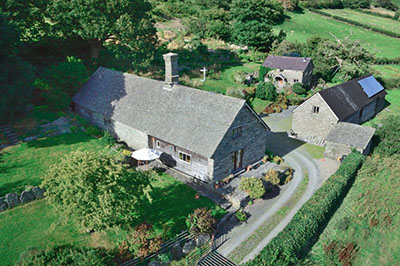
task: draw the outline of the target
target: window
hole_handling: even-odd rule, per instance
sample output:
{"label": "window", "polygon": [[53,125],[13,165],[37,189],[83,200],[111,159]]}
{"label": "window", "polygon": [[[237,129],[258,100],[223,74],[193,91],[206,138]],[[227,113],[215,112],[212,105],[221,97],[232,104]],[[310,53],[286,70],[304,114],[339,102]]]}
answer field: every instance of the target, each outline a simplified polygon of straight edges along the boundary
{"label": "window", "polygon": [[318,114],[319,112],[319,107],[317,106],[313,106],[312,111],[313,114]]}
{"label": "window", "polygon": [[179,151],[179,160],[183,161],[187,163],[191,163],[191,155],[187,154],[183,152]]}
{"label": "window", "polygon": [[294,79],[295,84],[296,83],[300,81],[298,79]]}
{"label": "window", "polygon": [[242,133],[242,127],[235,127],[237,128],[233,128],[232,132],[232,136],[235,137],[240,136]]}
{"label": "window", "polygon": [[159,148],[160,148],[160,141],[157,140],[156,143],[156,147]]}

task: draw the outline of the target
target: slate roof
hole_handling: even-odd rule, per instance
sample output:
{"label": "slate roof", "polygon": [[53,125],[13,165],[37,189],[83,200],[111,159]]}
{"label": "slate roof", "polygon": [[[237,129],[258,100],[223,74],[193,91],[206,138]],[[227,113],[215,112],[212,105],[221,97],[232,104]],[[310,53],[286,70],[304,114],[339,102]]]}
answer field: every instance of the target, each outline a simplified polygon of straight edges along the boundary
{"label": "slate roof", "polygon": [[358,82],[358,81],[373,75],[369,75],[367,76],[361,77],[326,89],[319,92],[322,97],[339,119],[340,120],[344,120],[356,111],[361,109],[379,97],[384,97],[387,93],[384,91],[382,91],[370,98],[366,94],[363,89]]}
{"label": "slate roof", "polygon": [[326,141],[331,141],[337,143],[348,145],[355,148],[360,148],[364,150],[367,146],[373,136],[375,132],[375,129],[371,127],[363,126],[352,123],[343,122],[339,122],[339,123],[335,125],[326,138]]}
{"label": "slate roof", "polygon": [[73,98],[74,102],[100,114],[162,140],[204,156],[210,158],[238,113],[246,104],[244,100],[191,88],[176,84],[171,91],[164,89],[164,82],[137,76],[100,67],[96,71]]}
{"label": "slate roof", "polygon": [[300,71],[305,71],[305,70],[310,63],[312,63],[311,58],[297,57],[283,56],[279,56],[269,55],[265,60],[263,64],[263,66],[270,68],[281,69],[293,70]]}

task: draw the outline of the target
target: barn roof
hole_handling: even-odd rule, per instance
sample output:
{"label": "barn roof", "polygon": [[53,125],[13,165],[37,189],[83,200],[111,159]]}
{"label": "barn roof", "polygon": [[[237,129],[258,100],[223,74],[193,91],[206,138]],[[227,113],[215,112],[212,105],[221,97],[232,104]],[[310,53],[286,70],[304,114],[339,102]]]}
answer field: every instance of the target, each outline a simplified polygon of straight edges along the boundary
{"label": "barn roof", "polygon": [[[175,84],[171,91],[164,89],[164,82],[108,69],[100,66],[96,71],[73,98],[74,102],[102,115],[141,131],[152,136],[210,158],[238,113],[244,106],[248,106],[244,100],[191,88]],[[255,114],[260,121],[267,128],[266,124]]]}
{"label": "barn roof", "polygon": [[311,62],[312,64],[311,58],[300,57],[280,56],[269,55],[265,60],[263,64],[263,66],[270,68],[291,70],[304,71]]}
{"label": "barn roof", "polygon": [[361,109],[379,97],[384,97],[387,93],[383,90],[376,94],[371,97],[368,97],[363,88],[358,82],[374,76],[369,75],[367,76],[361,77],[326,89],[319,92],[322,97],[336,115],[340,121],[348,117],[355,112]]}
{"label": "barn roof", "polygon": [[326,138],[326,141],[330,141],[336,143],[348,145],[352,147],[357,148],[365,149],[369,143],[375,132],[375,129],[371,127],[363,126],[352,123],[343,122],[339,122],[339,123],[335,125]]}

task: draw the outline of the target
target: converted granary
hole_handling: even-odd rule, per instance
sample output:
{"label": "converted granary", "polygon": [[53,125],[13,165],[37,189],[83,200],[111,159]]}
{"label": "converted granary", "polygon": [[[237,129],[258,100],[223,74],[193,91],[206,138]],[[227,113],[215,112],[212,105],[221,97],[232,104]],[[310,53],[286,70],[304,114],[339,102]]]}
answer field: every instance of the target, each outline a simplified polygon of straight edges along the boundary
{"label": "converted granary", "polygon": [[383,87],[372,75],[364,76],[316,93],[302,104],[293,110],[293,118],[291,135],[301,140],[319,145],[324,145],[329,134],[329,140],[336,139],[331,135],[332,130],[336,128],[340,132],[349,127],[337,126],[339,122],[346,122],[356,124],[360,124],[370,119],[383,109],[384,105],[386,92]]}
{"label": "converted granary", "polygon": [[309,86],[312,80],[313,65],[311,58],[297,57],[283,56],[279,56],[269,55],[265,60],[263,64],[264,67],[271,69],[264,78],[266,82],[267,81],[273,82],[278,89],[282,90],[284,87],[292,85],[296,83],[300,83],[306,86]]}
{"label": "converted granary", "polygon": [[149,147],[160,151],[168,155],[175,169],[207,182],[219,180],[246,167],[262,158],[265,152],[266,139],[269,128],[247,103],[243,100],[187,87],[178,84],[178,62],[177,54],[169,53],[164,56],[166,73],[165,82],[141,77],[100,67],[73,98],[73,110],[100,128],[108,131],[118,139],[134,149]]}

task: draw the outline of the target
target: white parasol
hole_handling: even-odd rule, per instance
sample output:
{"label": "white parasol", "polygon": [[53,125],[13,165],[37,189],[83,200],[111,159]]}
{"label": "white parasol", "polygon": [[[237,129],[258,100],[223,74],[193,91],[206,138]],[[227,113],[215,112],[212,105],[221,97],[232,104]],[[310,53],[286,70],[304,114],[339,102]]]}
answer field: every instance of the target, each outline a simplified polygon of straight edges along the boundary
{"label": "white parasol", "polygon": [[131,156],[137,160],[143,161],[147,161],[154,160],[159,158],[161,154],[162,153],[158,151],[150,148],[144,148],[133,152]]}

